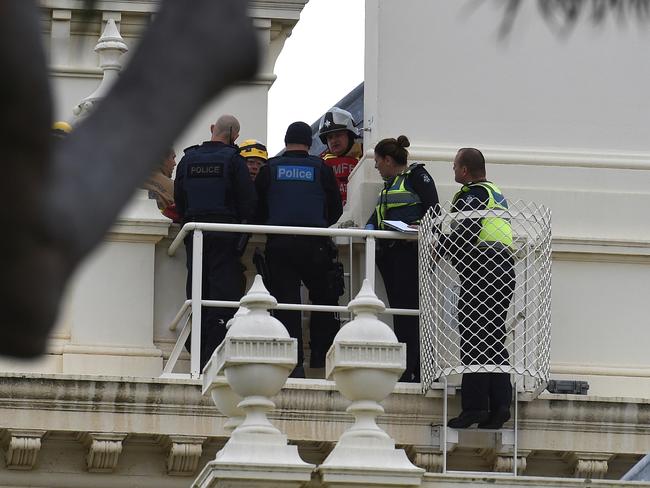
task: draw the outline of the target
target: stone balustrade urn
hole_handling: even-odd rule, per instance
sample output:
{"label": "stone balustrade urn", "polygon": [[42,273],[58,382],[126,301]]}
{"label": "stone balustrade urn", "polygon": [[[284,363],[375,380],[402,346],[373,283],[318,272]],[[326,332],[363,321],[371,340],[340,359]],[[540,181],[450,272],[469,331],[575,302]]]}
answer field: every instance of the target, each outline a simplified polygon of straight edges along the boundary
{"label": "stone balustrade urn", "polygon": [[393,331],[384,323],[378,320],[377,315],[385,309],[384,304],[375,295],[368,281],[364,280],[361,290],[348,307],[355,315],[355,319],[348,323],[339,331],[327,355],[326,362],[326,378],[334,380],[340,392],[353,403],[346,410],[355,416],[355,423],[343,433],[334,449],[318,469],[324,486],[345,488],[360,487],[403,487],[420,486],[424,470],[411,464],[403,449],[396,449],[394,440],[376,424],[376,417],[385,411],[380,404],[393,390],[406,364],[406,346],[399,343]]}
{"label": "stone balustrade urn", "polygon": [[237,405],[245,414],[245,418],[233,431],[231,437],[215,459],[207,464],[193,484],[197,488],[230,487],[297,488],[309,482],[314,466],[301,460],[296,445],[287,445],[287,438],[267,419],[267,412],[275,408],[275,404],[269,399],[280,391],[297,362],[297,340],[291,338],[283,325],[269,314],[268,309],[277,306],[277,301],[267,291],[260,276],[256,276],[255,280],[247,295],[242,298],[241,305],[249,309],[249,313],[240,316],[234,320],[223,341],[213,356],[209,375],[218,375],[223,372],[233,392],[244,399]]}
{"label": "stone balustrade urn", "polygon": [[[244,411],[237,406],[243,399],[233,391],[223,374],[218,374],[218,361],[216,351],[203,369],[203,376],[202,395],[210,395],[218,410],[228,418],[224,425],[224,429],[226,433],[231,434],[237,426],[241,424],[245,416]],[[249,310],[244,307],[240,307],[232,319],[229,320],[226,326],[228,330],[239,317],[248,314]]]}

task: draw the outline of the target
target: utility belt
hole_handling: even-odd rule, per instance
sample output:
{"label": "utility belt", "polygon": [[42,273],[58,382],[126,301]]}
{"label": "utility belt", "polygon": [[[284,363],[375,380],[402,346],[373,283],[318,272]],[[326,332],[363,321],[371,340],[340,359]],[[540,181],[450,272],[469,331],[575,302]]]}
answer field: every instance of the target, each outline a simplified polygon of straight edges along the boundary
{"label": "utility belt", "polygon": [[508,246],[501,242],[496,241],[494,242],[481,242],[476,245],[476,248],[480,250],[492,250],[500,252],[506,252],[511,253],[512,249]]}

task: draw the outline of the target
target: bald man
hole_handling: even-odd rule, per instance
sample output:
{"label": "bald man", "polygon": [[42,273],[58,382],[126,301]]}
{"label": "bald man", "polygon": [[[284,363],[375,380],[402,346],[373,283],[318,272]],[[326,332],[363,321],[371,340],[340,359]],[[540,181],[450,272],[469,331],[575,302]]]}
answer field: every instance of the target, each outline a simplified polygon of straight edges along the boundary
{"label": "bald man", "polygon": [[[461,392],[461,412],[459,416],[448,421],[448,426],[452,428],[466,428],[477,423],[479,428],[500,429],[510,417],[512,390],[510,379],[509,354],[506,345],[506,320],[516,281],[512,248],[512,230],[509,221],[495,212],[508,209],[508,202],[500,189],[486,177],[485,158],[477,148],[463,148],[458,151],[453,163],[455,181],[463,186],[452,199],[452,212],[468,212],[470,216],[457,218],[458,224],[449,238],[442,239],[443,249],[451,255],[459,277],[461,286],[458,307],[461,361],[463,365],[475,367],[478,371],[463,373]],[[488,211],[486,215],[473,217],[472,212]]]}
{"label": "bald man", "polygon": [[[201,144],[187,148],[177,168],[174,193],[177,210],[183,222],[242,223],[249,221],[256,207],[256,194],[245,159],[241,156],[235,143],[240,131],[239,121],[233,115],[223,115],[210,127],[211,139]],[[203,240],[203,262],[202,299],[239,301],[245,290],[244,268],[240,260],[239,235],[232,233],[213,233],[205,232]],[[227,321],[232,317],[235,309],[203,307],[201,324],[201,370],[225,336]],[[185,241],[187,253],[187,278],[186,289],[187,297],[191,298],[192,252],[192,236],[188,235]],[[189,338],[186,347],[190,345]]]}

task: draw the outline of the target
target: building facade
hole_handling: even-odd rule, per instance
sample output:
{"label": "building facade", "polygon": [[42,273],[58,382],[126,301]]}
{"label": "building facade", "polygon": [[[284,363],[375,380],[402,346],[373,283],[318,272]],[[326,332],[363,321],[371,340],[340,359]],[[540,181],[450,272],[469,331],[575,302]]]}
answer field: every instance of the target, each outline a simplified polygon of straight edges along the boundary
{"label": "building facade", "polygon": [[[487,155],[489,177],[502,187],[509,199],[541,202],[553,210],[553,285],[551,378],[589,381],[589,395],[543,394],[520,397],[517,460],[510,444],[497,436],[467,430],[449,445],[447,468],[477,474],[439,474],[443,465],[439,426],[443,418],[441,389],[422,394],[418,385],[398,384],[386,401],[379,422],[415,464],[427,470],[422,486],[490,483],[494,486],[577,486],[581,478],[606,478],[592,486],[621,486],[616,481],[650,449],[650,365],[647,359],[648,321],[643,304],[649,294],[650,228],[644,224],[644,211],[650,202],[650,149],[645,135],[650,116],[650,103],[643,95],[650,81],[648,33],[644,26],[621,27],[611,19],[599,27],[583,21],[565,36],[558,35],[530,1],[523,5],[507,38],[497,36],[504,13],[487,2],[469,11],[461,2],[366,0],[366,64],[364,106],[364,158],[352,174],[344,217],[362,226],[373,209],[381,181],[374,167],[372,148],[381,138],[406,134],[412,141],[411,160],[425,162],[436,183],[442,200],[449,200],[456,189],[450,164],[458,147],[477,146]],[[189,377],[159,378],[179,334],[168,327],[184,302],[185,258],[181,250],[172,258],[166,252],[179,229],[164,218],[144,192],[137,192],[104,240],[70,283],[65,307],[44,358],[29,363],[0,359],[0,487],[173,487],[188,486],[228,439],[226,419],[201,392],[200,381]],[[73,107],[96,89],[103,75],[93,49],[108,20],[113,20],[129,49],[125,63],[157,9],[154,1],[100,1],[89,18],[82,16],[81,3],[73,0],[41,0],[42,30],[49,56],[57,119],[74,120]],[[251,1],[251,15],[263,45],[264,61],[256,78],[233,88],[205,109],[175,144],[178,149],[205,140],[216,113],[237,113],[245,136],[265,140],[268,89],[274,81],[273,65],[307,0]],[[303,460],[320,465],[351,421],[346,401],[332,382],[316,378],[290,381],[276,398],[271,420],[298,448]],[[524,476],[515,479],[492,475],[511,471],[514,461]],[[183,352],[175,373],[188,372],[188,355]],[[363,269],[363,258],[356,250],[352,268]],[[459,410],[458,395],[452,395],[449,409]]]}

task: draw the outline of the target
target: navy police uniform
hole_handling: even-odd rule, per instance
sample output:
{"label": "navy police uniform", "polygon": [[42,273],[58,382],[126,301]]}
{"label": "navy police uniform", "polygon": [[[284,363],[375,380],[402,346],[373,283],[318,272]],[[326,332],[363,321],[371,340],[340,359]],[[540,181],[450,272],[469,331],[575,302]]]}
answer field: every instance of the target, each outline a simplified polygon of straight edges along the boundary
{"label": "navy police uniform", "polygon": [[[481,420],[478,426],[482,428],[498,428],[509,418],[512,392],[509,373],[499,372],[498,365],[509,365],[509,355],[505,346],[506,334],[505,322],[515,285],[514,261],[511,250],[512,242],[512,231],[508,220],[489,216],[484,218],[462,218],[450,236],[443,236],[442,243],[445,252],[450,254],[460,280],[460,295],[458,305],[461,357],[462,365],[495,365],[498,371],[492,372],[464,373],[462,381],[461,400],[463,414]],[[493,209],[507,209],[507,202],[497,186],[486,180],[467,184],[454,196],[452,208],[454,212]],[[463,426],[462,413],[458,425]]]}
{"label": "navy police uniform", "polygon": [[[256,193],[245,161],[240,155],[236,146],[214,141],[209,141],[187,149],[177,168],[174,193],[177,210],[183,222],[244,223],[252,218],[256,204]],[[202,298],[213,300],[240,300],[245,290],[245,280],[237,246],[239,239],[238,234],[206,232],[203,237],[203,253]],[[201,330],[201,370],[225,336],[226,330],[225,323],[235,314],[233,309],[224,308],[204,307],[202,311]],[[187,257],[187,270],[186,295],[191,299],[192,253],[192,234],[185,238]],[[186,346],[189,351],[189,338]]]}
{"label": "navy police uniform", "polygon": [[[327,227],[335,223],[342,213],[341,197],[334,173],[320,158],[310,155],[305,151],[285,151],[281,156],[269,159],[268,164],[260,169],[255,184],[259,197],[257,221],[269,225],[316,227]],[[268,235],[266,249],[266,260],[269,273],[269,284],[272,295],[281,303],[300,303],[300,281],[308,287],[311,303],[335,306],[342,291],[335,286],[332,274],[336,256],[336,249],[331,239],[324,237],[287,235]],[[340,327],[339,319],[334,313],[312,312],[310,325],[311,367],[317,368],[325,366],[325,355]],[[278,311],[274,314],[286,327],[290,335],[298,340],[298,367],[295,374],[299,376],[304,358],[300,311]]]}
{"label": "navy police uniform", "polygon": [[[376,208],[368,223],[374,228],[384,230],[383,220],[399,220],[409,224],[418,224],[430,207],[436,208],[439,202],[435,182],[422,164],[412,164],[403,173],[392,178],[386,182],[379,196]],[[419,305],[418,250],[416,241],[380,239],[378,243],[376,262],[384,282],[390,306],[394,308],[417,309]],[[419,318],[415,316],[403,316],[397,315],[393,317],[394,331],[399,341],[407,344],[407,354],[406,369],[400,380],[406,382],[420,382],[420,361]]]}

